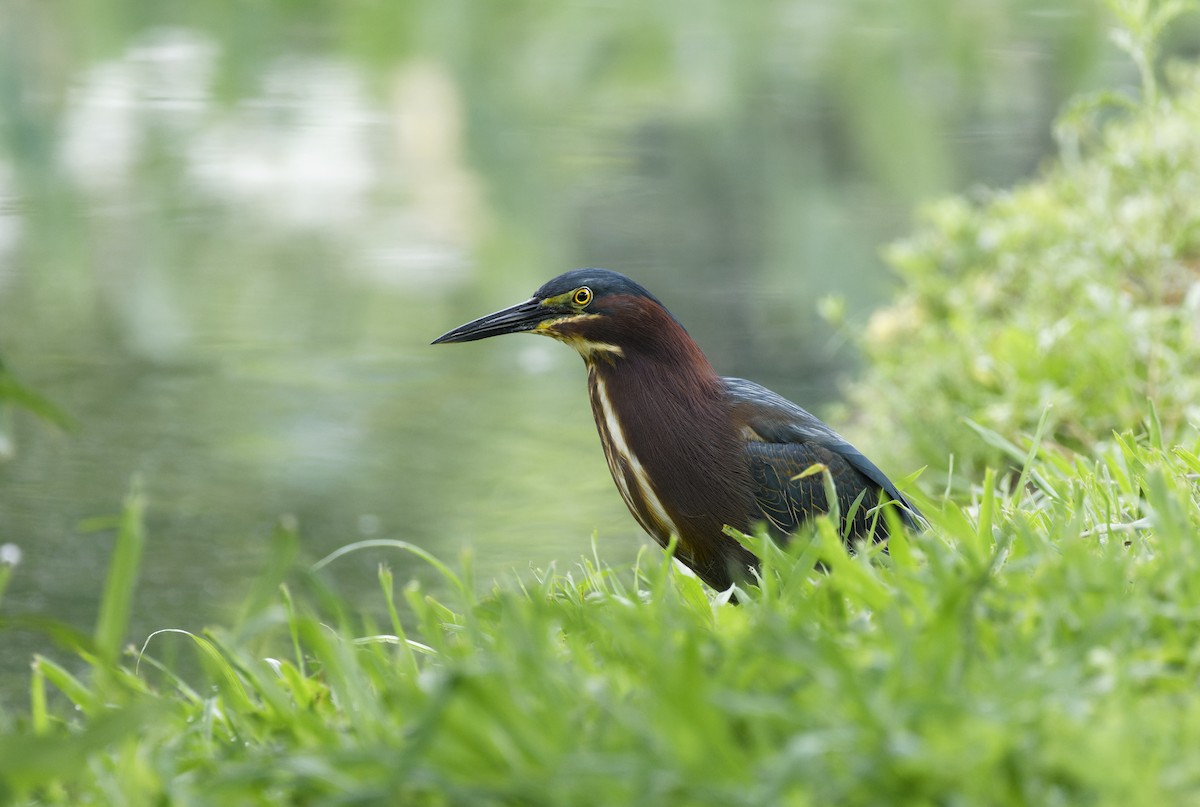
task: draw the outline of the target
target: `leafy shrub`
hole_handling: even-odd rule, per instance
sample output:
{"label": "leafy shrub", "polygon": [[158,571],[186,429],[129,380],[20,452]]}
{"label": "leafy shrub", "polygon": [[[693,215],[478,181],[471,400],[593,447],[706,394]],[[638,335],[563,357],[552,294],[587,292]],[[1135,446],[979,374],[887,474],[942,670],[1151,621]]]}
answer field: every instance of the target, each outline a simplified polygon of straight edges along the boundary
{"label": "leafy shrub", "polygon": [[1033,431],[1046,412],[1046,444],[1082,451],[1142,422],[1151,398],[1170,438],[1200,413],[1200,69],[1172,69],[1169,95],[1147,101],[1127,116],[1105,123],[1082,158],[1067,154],[1040,179],[1010,191],[989,192],[978,198],[954,197],[928,206],[919,232],[888,250],[887,258],[905,282],[902,298],[873,317],[863,342],[872,367],[852,394],[866,421],[889,429],[886,438],[871,440],[905,458],[943,468],[950,464],[972,474],[1001,460],[1001,450],[968,427],[972,421],[1011,440]]}

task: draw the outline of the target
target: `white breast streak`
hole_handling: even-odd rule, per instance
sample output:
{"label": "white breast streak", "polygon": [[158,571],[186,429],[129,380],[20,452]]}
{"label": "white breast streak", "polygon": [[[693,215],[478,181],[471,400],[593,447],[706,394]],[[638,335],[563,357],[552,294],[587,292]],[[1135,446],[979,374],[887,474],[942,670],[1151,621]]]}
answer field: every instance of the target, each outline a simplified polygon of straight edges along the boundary
{"label": "white breast streak", "polygon": [[[627,462],[632,471],[642,499],[652,512],[659,525],[667,531],[665,538],[674,535],[678,536],[679,532],[656,493],[642,465],[630,449],[607,393],[603,379],[597,375],[595,380],[599,401],[611,439],[613,450]],[[627,502],[632,502],[625,477],[618,467],[610,467],[613,476]]]}

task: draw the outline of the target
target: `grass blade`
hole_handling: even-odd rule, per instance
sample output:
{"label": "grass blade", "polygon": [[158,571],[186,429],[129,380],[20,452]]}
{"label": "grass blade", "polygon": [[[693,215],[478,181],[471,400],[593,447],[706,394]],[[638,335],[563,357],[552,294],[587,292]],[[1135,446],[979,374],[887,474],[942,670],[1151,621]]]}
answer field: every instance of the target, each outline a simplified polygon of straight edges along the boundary
{"label": "grass blade", "polygon": [[127,628],[145,540],[143,523],[146,503],[137,480],[135,480],[122,512],[95,631],[96,651],[102,660],[110,664],[116,661]]}

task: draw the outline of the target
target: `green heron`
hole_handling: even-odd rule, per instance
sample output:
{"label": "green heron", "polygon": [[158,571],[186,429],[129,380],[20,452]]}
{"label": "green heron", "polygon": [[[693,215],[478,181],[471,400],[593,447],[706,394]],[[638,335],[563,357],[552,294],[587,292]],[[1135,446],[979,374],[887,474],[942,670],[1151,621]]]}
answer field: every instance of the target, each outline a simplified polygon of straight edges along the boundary
{"label": "green heron", "polygon": [[822,465],[833,478],[845,537],[884,539],[888,533],[885,520],[876,517],[876,503],[894,502],[902,522],[916,529],[920,514],[878,467],[818,418],[768,389],[743,379],[720,377],[690,335],[657,298],[629,278],[607,269],[578,269],[561,274],[540,287],[530,299],[462,325],[437,338],[432,344],[472,341],[503,334],[526,332],[550,336],[573,347],[585,361],[592,409],[610,471],[623,500],[641,527],[664,548],[676,536],[676,556],[712,587],[722,591],[757,567],[757,557],[724,531],[726,526],[748,532],[764,522],[773,536],[784,540],[810,517],[829,511],[823,474],[805,472]]}

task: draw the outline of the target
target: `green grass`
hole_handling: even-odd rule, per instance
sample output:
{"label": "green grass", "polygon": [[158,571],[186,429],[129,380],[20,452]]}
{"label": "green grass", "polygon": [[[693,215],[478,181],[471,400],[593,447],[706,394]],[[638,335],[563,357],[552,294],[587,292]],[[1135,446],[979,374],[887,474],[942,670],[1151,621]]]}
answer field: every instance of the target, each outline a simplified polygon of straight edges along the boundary
{"label": "green grass", "polygon": [[[637,571],[608,569],[597,559],[478,595],[467,563],[460,573],[435,561],[445,583],[436,599],[410,583],[396,598],[391,574],[380,569],[380,596],[391,623],[381,628],[347,612],[314,572],[292,567],[294,535],[280,528],[275,563],[252,594],[237,624],[196,635],[163,632],[117,658],[111,651],[133,584],[141,538],[139,497],[127,502],[102,615],[91,641],[80,637],[73,661],[35,659],[30,707],[0,740],[0,792],[16,803],[75,804],[812,804],[1182,804],[1200,800],[1200,556],[1196,552],[1200,437],[1183,446],[1165,446],[1152,415],[1144,434],[1114,436],[1090,458],[1066,459],[1027,440],[1010,446],[1028,484],[1006,488],[989,475],[968,506],[925,501],[931,531],[893,539],[890,556],[846,553],[827,521],[783,551],[769,550],[762,582],[728,605],[649,550]],[[181,644],[196,658],[195,672],[182,674]]]}

